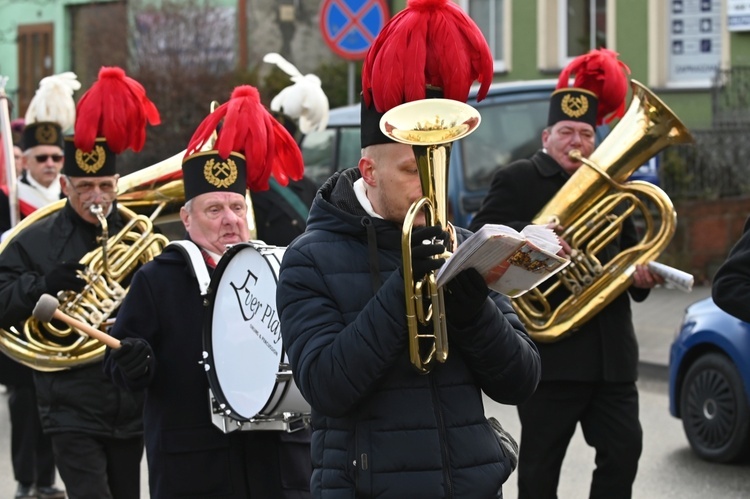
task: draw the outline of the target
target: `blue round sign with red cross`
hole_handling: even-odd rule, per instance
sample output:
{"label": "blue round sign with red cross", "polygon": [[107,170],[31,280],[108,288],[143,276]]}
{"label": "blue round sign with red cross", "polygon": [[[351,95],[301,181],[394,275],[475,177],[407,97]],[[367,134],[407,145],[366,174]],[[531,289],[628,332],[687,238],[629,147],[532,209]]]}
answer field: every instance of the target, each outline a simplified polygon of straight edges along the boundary
{"label": "blue round sign with red cross", "polygon": [[324,0],[321,8],[320,27],[323,38],[329,47],[338,55],[349,60],[363,60],[372,43],[389,18],[388,8],[385,0]]}

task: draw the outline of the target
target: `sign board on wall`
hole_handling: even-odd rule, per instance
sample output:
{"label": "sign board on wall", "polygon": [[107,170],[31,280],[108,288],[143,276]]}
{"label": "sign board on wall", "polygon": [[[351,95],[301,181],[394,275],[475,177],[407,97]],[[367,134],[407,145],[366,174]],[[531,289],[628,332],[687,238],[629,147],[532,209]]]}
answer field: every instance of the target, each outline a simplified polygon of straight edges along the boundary
{"label": "sign board on wall", "polygon": [[669,0],[670,15],[668,43],[669,57],[669,73],[668,78],[670,83],[682,83],[693,82],[707,83],[711,81],[720,65],[721,49],[721,0]]}
{"label": "sign board on wall", "polygon": [[750,0],[728,0],[727,9],[727,24],[729,31],[746,31],[750,30]]}

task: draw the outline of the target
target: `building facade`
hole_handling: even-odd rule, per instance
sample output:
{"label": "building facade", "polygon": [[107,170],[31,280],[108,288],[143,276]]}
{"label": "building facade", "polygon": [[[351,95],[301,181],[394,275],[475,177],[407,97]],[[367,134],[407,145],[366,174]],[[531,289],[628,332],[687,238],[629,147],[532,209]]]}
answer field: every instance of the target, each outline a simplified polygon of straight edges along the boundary
{"label": "building facade", "polygon": [[[741,15],[749,2],[742,0],[516,0],[456,0],[482,28],[495,55],[496,81],[552,78],[575,56],[591,48],[604,46],[620,53],[632,70],[632,76],[654,90],[691,127],[709,127],[712,113],[711,90],[717,69],[750,64],[750,37]],[[0,3],[0,74],[9,77],[6,91],[23,112],[42,76],[67,70],[75,71],[85,86],[93,80],[100,65],[128,65],[146,31],[169,31],[169,16],[156,20],[144,10],[162,2],[142,0],[6,0]],[[217,50],[217,57],[235,65],[257,65],[265,52],[281,52],[304,72],[314,71],[319,64],[341,60],[324,42],[319,17],[324,0],[192,0],[183,4],[210,5],[214,13],[198,10],[206,18],[195,20],[199,24],[218,23],[222,41]],[[387,5],[392,13],[404,8],[406,0],[388,0]],[[351,7],[368,4],[359,0],[335,0]],[[196,46],[184,34],[183,50]]]}

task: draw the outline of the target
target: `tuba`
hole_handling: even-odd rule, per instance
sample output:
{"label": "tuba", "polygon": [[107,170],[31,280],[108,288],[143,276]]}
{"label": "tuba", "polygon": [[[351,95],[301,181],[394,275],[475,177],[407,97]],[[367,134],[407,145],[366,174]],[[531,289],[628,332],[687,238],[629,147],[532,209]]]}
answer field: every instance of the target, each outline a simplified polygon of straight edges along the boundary
{"label": "tuba", "polygon": [[[629,109],[618,124],[588,159],[581,158],[579,150],[570,154],[584,163],[532,221],[536,224],[556,223],[565,228],[560,237],[571,245],[571,264],[548,281],[553,284],[543,290],[536,288],[513,300],[513,305],[531,337],[540,342],[553,342],[585,323],[628,288],[636,265],[651,262],[666,248],[675,231],[676,215],[670,198],[659,188],[645,181],[624,182],[637,168],[665,147],[694,141],[691,134],[669,107],[638,81],[631,80],[633,96]],[[623,221],[635,214],[641,214],[644,223],[643,234],[637,244],[621,252],[604,265],[595,256],[621,233]]]}
{"label": "tuba", "polygon": [[[446,246],[452,249],[455,236],[452,226],[448,223],[447,212],[448,169],[452,142],[468,135],[478,127],[481,119],[477,110],[465,103],[448,99],[425,99],[402,104],[385,113],[380,122],[381,131],[393,140],[412,146],[416,159],[423,196],[412,204],[407,212],[402,229],[402,248],[407,321],[409,340],[410,361],[418,372],[425,373],[430,371],[434,361],[445,362],[448,354],[447,327],[444,308],[443,290],[437,286],[434,271],[415,283],[411,264],[411,236],[415,219],[420,211],[424,210],[426,226],[441,224],[451,234],[451,241],[446,241]],[[432,328],[432,332],[420,333],[420,326]]]}
{"label": "tuba", "polygon": [[[85,255],[80,261],[86,268],[84,273],[85,287],[80,293],[66,292],[60,295],[60,311],[96,328],[106,328],[111,315],[119,306],[126,295],[130,280],[135,270],[158,255],[168,242],[167,237],[154,232],[154,222],[165,207],[174,207],[185,199],[180,165],[184,151],[154,165],[121,178],[118,183],[117,208],[126,224],[118,233],[109,237],[106,219],[100,210],[92,209],[102,226],[101,246]],[[23,364],[40,371],[57,371],[96,362],[104,355],[106,345],[71,327],[61,327],[56,323],[43,323],[32,317],[25,321],[20,332],[15,327],[0,330],[0,351]],[[67,201],[61,200],[37,210],[16,226],[0,246],[0,253],[24,229],[60,210]],[[151,209],[151,216],[144,215]]]}

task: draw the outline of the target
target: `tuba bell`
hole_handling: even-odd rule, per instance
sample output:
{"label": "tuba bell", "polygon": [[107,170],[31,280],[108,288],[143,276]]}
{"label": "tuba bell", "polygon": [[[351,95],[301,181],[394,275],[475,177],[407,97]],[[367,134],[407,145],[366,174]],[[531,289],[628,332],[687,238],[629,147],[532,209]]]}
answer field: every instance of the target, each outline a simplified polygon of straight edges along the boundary
{"label": "tuba bell", "polygon": [[[434,361],[446,362],[448,354],[447,327],[444,308],[443,290],[437,286],[435,272],[429,273],[424,279],[415,282],[411,265],[411,237],[415,218],[424,209],[426,226],[441,224],[451,234],[451,241],[445,241],[446,248],[452,248],[455,236],[452,226],[448,223],[447,210],[448,168],[452,142],[468,135],[478,127],[481,118],[477,110],[465,103],[448,99],[425,99],[410,102],[397,106],[385,113],[380,122],[381,131],[393,140],[412,146],[416,159],[423,196],[412,204],[407,212],[402,229],[402,249],[410,360],[415,369],[421,373],[429,372]],[[420,326],[427,328],[432,327],[432,332],[420,333]]]}
{"label": "tuba bell", "polygon": [[[117,208],[126,225],[110,238],[104,215],[92,210],[102,225],[101,245],[84,256],[80,261],[86,267],[83,277],[87,283],[81,293],[63,292],[60,297],[60,311],[96,328],[106,328],[111,315],[119,306],[126,295],[130,279],[137,268],[157,256],[168,242],[166,236],[154,232],[154,221],[165,207],[181,204],[185,197],[180,165],[184,151],[161,162],[121,178],[118,183]],[[97,362],[105,353],[105,345],[82,332],[69,327],[59,327],[54,323],[42,323],[32,317],[25,321],[20,331],[14,327],[0,330],[0,351],[21,363],[39,371],[56,371]],[[0,252],[27,227],[55,213],[64,207],[66,200],[61,200],[35,211],[18,224],[0,245]],[[151,216],[144,215],[151,209]]]}
{"label": "tuba bell", "polygon": [[[542,289],[536,288],[513,300],[513,305],[531,337],[540,342],[553,342],[585,323],[628,288],[636,265],[645,264],[656,259],[669,243],[675,231],[676,216],[671,200],[660,188],[644,181],[625,182],[634,171],[666,146],[693,142],[691,134],[676,115],[656,96],[641,83],[631,79],[633,98],[629,109],[612,131],[588,159],[582,158],[577,150],[570,154],[584,163],[532,221],[536,224],[555,223],[565,228],[561,236],[572,247],[571,264],[548,281],[551,285]],[[621,233],[623,221],[638,213],[644,220],[643,235],[636,245],[621,252],[604,265],[595,256]]]}

